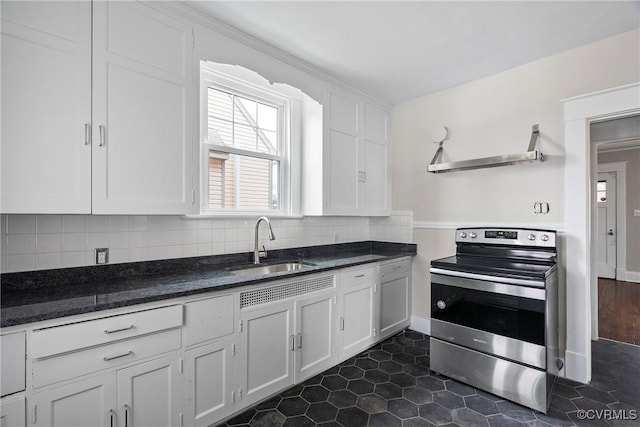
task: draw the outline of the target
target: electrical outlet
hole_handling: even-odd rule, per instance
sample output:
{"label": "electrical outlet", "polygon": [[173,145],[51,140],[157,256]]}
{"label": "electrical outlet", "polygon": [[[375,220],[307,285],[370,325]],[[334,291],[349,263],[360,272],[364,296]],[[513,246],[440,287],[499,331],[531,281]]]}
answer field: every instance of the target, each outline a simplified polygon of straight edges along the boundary
{"label": "electrical outlet", "polygon": [[640,209],[634,209],[633,213],[634,217],[640,217]]}
{"label": "electrical outlet", "polygon": [[108,263],[108,257],[109,249],[107,248],[96,248],[95,251],[95,258],[96,264],[104,264]]}

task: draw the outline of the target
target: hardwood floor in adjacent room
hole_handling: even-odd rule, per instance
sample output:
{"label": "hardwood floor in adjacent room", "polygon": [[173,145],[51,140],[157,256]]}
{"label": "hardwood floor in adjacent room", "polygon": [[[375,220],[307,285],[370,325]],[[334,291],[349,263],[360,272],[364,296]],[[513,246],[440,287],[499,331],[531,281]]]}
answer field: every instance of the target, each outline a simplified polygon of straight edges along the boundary
{"label": "hardwood floor in adjacent room", "polygon": [[598,278],[598,284],[599,292],[598,296],[599,326],[599,337],[622,342],[640,345],[640,283],[626,282],[609,279]]}

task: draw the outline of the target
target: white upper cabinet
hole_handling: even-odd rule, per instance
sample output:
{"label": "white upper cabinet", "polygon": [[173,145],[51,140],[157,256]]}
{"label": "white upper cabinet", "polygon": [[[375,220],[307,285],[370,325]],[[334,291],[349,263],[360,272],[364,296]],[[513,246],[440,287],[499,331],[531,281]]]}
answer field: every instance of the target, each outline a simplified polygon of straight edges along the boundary
{"label": "white upper cabinet", "polygon": [[363,213],[372,216],[382,216],[389,215],[391,202],[390,198],[391,176],[389,153],[389,139],[388,135],[389,117],[387,113],[374,106],[362,103],[363,126],[364,130],[361,148],[361,159],[360,168],[363,173],[361,185],[362,189],[362,194],[360,199]]}
{"label": "white upper cabinet", "polygon": [[330,118],[329,127],[329,133],[325,140],[327,146],[325,155],[328,161],[327,169],[325,171],[328,182],[328,190],[325,199],[325,210],[327,214],[356,215],[360,213],[360,194],[359,175],[361,174],[359,166],[360,151],[359,132],[359,105],[357,100],[352,100],[333,94],[329,94],[329,103]]}
{"label": "white upper cabinet", "polygon": [[390,212],[390,177],[389,158],[388,113],[381,109],[347,94],[330,92],[325,103],[325,121],[322,142],[322,152],[318,153],[317,147],[318,141],[313,139],[304,142],[303,156],[310,156],[303,160],[306,166],[303,182],[303,207],[305,215],[387,216]]}
{"label": "white upper cabinet", "polygon": [[192,44],[191,28],[147,6],[132,2],[94,2],[93,100],[93,213],[164,214],[182,214],[190,212],[192,195],[190,170],[191,154],[190,130],[187,122],[187,97],[191,81],[190,71]]}
{"label": "white upper cabinet", "polygon": [[89,213],[91,209],[91,148],[89,144],[91,119],[91,3],[82,1],[74,2],[34,2],[2,1],[1,6],[2,25],[1,116],[1,208],[3,213]]}
{"label": "white upper cabinet", "polygon": [[187,97],[192,96],[192,32],[190,26],[157,10],[153,6],[135,2],[2,2],[2,213],[189,214],[192,206],[191,164],[192,154]]}

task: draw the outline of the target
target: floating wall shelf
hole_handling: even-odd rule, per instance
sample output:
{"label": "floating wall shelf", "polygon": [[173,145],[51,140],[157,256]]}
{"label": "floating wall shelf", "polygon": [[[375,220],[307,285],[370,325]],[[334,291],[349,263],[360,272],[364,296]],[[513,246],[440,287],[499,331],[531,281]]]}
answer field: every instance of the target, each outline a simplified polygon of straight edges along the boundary
{"label": "floating wall shelf", "polygon": [[459,161],[444,163],[436,163],[441,157],[443,150],[443,141],[439,142],[439,146],[433,158],[428,166],[428,172],[435,173],[439,173],[466,170],[504,166],[522,163],[541,162],[544,160],[543,154],[539,151],[535,149],[539,136],[539,124],[532,125],[532,132],[527,153],[513,154],[496,156]]}

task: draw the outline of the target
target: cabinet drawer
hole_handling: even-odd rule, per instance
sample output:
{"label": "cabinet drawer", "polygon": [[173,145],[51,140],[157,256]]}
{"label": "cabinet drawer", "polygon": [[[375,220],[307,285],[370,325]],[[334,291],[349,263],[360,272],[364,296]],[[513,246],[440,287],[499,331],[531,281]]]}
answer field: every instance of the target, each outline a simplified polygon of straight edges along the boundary
{"label": "cabinet drawer", "polygon": [[136,312],[66,325],[37,330],[33,331],[31,344],[32,356],[35,359],[51,356],[62,353],[133,337],[172,328],[182,326],[182,305],[175,305],[167,307]]}
{"label": "cabinet drawer", "polygon": [[185,325],[184,329],[185,345],[187,346],[228,335],[234,332],[234,300],[233,295],[228,295],[191,302],[185,304]]}
{"label": "cabinet drawer", "polygon": [[406,275],[410,271],[411,265],[411,260],[401,260],[399,261],[393,262],[381,265],[380,268],[380,277],[382,281],[389,278]]}
{"label": "cabinet drawer", "polygon": [[112,367],[181,348],[181,336],[179,328],[172,330],[101,346],[55,357],[33,361],[33,387],[39,387],[72,378],[77,377],[104,369]]}
{"label": "cabinet drawer", "polygon": [[345,271],[339,273],[340,283],[341,287],[347,287],[357,285],[364,283],[374,283],[377,281],[378,271],[378,265],[368,267],[364,268],[352,269]]}

